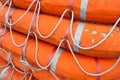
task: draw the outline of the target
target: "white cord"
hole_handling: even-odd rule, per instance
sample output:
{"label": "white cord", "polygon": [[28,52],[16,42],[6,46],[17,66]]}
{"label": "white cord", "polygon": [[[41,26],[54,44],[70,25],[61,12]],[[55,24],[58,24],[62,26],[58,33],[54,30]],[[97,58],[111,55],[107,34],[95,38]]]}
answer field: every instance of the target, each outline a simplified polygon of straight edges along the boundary
{"label": "white cord", "polygon": [[[25,40],[22,44],[18,44],[16,43],[12,33],[12,25],[10,25],[9,24],[10,28],[9,26],[10,30],[10,34],[13,44],[17,47],[21,47],[25,44],[27,39],[25,39]],[[33,14],[33,16],[31,22],[30,27],[28,31],[28,33],[29,35],[30,30],[31,31],[34,20],[34,18],[37,8],[38,0]],[[10,24],[11,24],[12,20],[10,18]],[[28,35],[26,36],[29,37]]]}
{"label": "white cord", "polygon": [[[78,44],[74,39],[72,33],[72,26],[70,26],[70,35],[73,42],[78,48],[86,50],[95,48],[96,47],[103,43],[111,34],[112,33],[119,22],[120,21],[120,17],[119,17],[115,24],[113,26],[103,39],[101,40],[97,43],[92,46],[88,47],[83,47]],[[101,26],[101,28],[102,28],[102,27]]]}
{"label": "white cord", "polygon": [[[59,43],[56,53],[58,51],[60,47],[64,40],[68,41],[67,42],[73,57],[75,61],[78,66],[85,74],[93,76],[99,76],[104,74],[110,71],[115,68],[118,64],[120,60],[120,56],[118,59],[112,67],[103,72],[96,74],[90,73],[84,70],[80,64],[79,63],[73,51],[72,50],[72,49],[68,40],[64,39]],[[94,48],[101,44],[102,43],[108,38],[115,28],[120,20],[120,17],[113,26],[105,37],[100,41],[94,45],[90,47],[87,47],[85,48],[81,46],[75,42],[72,34],[72,27],[74,15],[73,10],[72,12],[71,10],[72,14],[70,25],[70,33],[73,43],[78,47],[82,49],[86,49],[85,50]],[[40,1],[38,5],[39,6],[38,9],[37,19],[36,22],[36,26],[38,34],[43,38],[48,38],[49,37],[54,33],[58,26],[61,22],[61,21],[63,18],[65,14],[68,10],[68,9],[65,10],[62,15],[60,19],[53,30],[52,31],[49,35],[45,36],[42,35],[39,30],[38,25],[39,16],[40,10]],[[36,52],[35,56],[36,62],[39,66],[40,68],[45,69],[49,67],[54,58],[53,56],[53,58],[48,65],[44,67],[39,64],[37,56],[38,53],[37,52],[38,48],[36,46]],[[29,7],[24,14],[22,15],[24,16],[22,16],[17,20],[13,23],[12,24],[8,22],[8,14],[6,14],[6,20],[7,18],[6,22],[7,24],[12,25],[16,24],[16,23],[24,17],[29,10]],[[27,43],[28,38],[27,36],[25,43],[26,41]],[[34,4],[34,0],[32,5],[32,2],[31,4],[32,6]],[[28,37],[29,35],[31,33],[28,33]],[[38,43],[35,44],[38,46]],[[36,35],[35,33],[33,34]],[[38,36],[34,36],[36,37]]]}
{"label": "white cord", "polygon": [[27,75],[32,73],[28,72],[22,77],[21,78],[20,80],[24,80],[24,77],[25,79]]}
{"label": "white cord", "polygon": [[[69,11],[73,12],[72,13],[74,12],[68,9],[65,10],[62,15],[58,22],[52,31],[46,36],[42,35],[39,29],[39,24],[38,26],[39,20],[40,8],[40,2],[39,4],[38,7],[39,5],[38,10],[36,22],[36,28],[38,33],[40,37],[45,38],[49,38],[52,34],[53,36],[53,34],[56,30],[60,24],[65,14]],[[72,17],[71,22],[73,22],[73,18],[75,17]]]}
{"label": "white cord", "polygon": [[[0,50],[2,50],[6,53],[7,57],[8,62],[9,61],[8,58],[8,52],[4,49],[0,47]],[[0,66],[0,68],[3,68],[9,65],[9,62],[8,63],[2,66]]]}
{"label": "white cord", "polygon": [[9,1],[10,0],[7,0],[2,6],[0,9],[0,13],[2,11],[5,6],[6,6]]}
{"label": "white cord", "polygon": [[0,74],[0,80],[2,80],[2,78],[11,66],[8,66],[4,68]]}
{"label": "white cord", "polygon": [[16,21],[12,23],[9,23],[8,18],[10,12],[10,8],[12,4],[12,0],[11,0],[9,6],[9,8],[7,9],[9,9],[6,13],[5,15],[6,21],[7,24],[12,26],[13,25],[14,25],[20,21],[29,11],[32,6],[36,1],[37,0],[33,0],[31,4],[30,4],[28,8]]}
{"label": "white cord", "polygon": [[29,80],[32,80],[32,76],[33,76],[31,72],[30,75]]}
{"label": "white cord", "polygon": [[109,72],[115,68],[119,63],[120,59],[120,56],[115,63],[114,62],[113,66],[103,72],[96,74],[90,73],[85,70],[84,71],[84,67],[83,69],[81,65],[80,65],[78,60],[77,59],[77,58],[74,53],[70,45],[70,42],[68,40],[64,39],[62,39],[58,46],[58,47],[57,51],[59,49],[62,43],[66,40],[71,53],[76,63],[80,69],[81,70],[86,74],[92,76],[100,76]]}
{"label": "white cord", "polygon": [[12,80],[14,75],[14,68],[12,68],[12,70],[11,75],[9,80]]}
{"label": "white cord", "polygon": [[49,72],[53,75],[56,80],[60,80],[59,79],[55,74],[56,73],[53,73],[50,69]]}
{"label": "white cord", "polygon": [[12,53],[8,52],[8,55],[10,63],[15,70],[20,73],[22,74],[25,73],[21,71],[14,66],[16,65],[14,65],[12,60],[10,56],[12,55],[10,54]]}
{"label": "white cord", "polygon": [[[102,43],[108,38],[115,28],[119,22],[120,20],[120,18],[118,18],[118,19],[114,25],[113,26],[108,33],[104,38],[94,45],[89,47],[86,47],[86,48],[79,45],[74,39],[72,33],[72,27],[74,16],[74,12],[72,11],[71,10],[72,14],[70,25],[70,35],[72,40],[75,45],[81,49],[88,50],[88,49],[92,49],[98,46]],[[58,27],[62,20],[66,12],[70,10],[68,9],[66,9],[63,13],[60,19],[52,31],[46,36],[42,35],[39,30],[38,24],[39,18],[39,12],[41,11],[38,11],[36,23],[36,28],[38,33],[40,37],[45,38],[49,38],[55,31]],[[40,7],[40,2],[39,4],[39,9]]]}
{"label": "white cord", "polygon": [[[34,32],[30,32],[28,35],[27,39],[26,37],[26,42],[23,49],[23,55],[25,56],[26,54],[26,48],[28,41],[28,39],[31,33],[32,34],[35,36],[36,44],[36,48],[35,53],[38,53],[38,43],[37,36]],[[33,67],[31,67],[31,66],[28,62],[26,58],[24,57],[25,59],[24,63],[25,61],[31,69],[32,71],[35,70],[39,70],[37,69],[33,69]]]}
{"label": "white cord", "polygon": [[[73,11],[72,11],[68,9],[65,10],[62,15],[60,19],[53,30],[52,31],[49,35],[45,36],[42,35],[39,30],[38,23],[39,18],[40,6],[40,2],[39,4],[38,7],[39,5],[38,10],[36,23],[36,27],[37,31],[40,36],[40,37],[45,38],[47,38],[51,36],[55,31],[58,27],[62,20],[65,14],[69,11],[71,11],[72,15],[70,23],[70,25],[72,25],[74,17],[74,15]],[[54,58],[53,56],[53,58],[48,64],[47,66],[43,66],[39,64],[38,57],[38,53],[36,53],[35,56],[36,63],[37,63],[39,67],[43,69],[47,69],[51,64]],[[56,53],[58,51],[57,49]]]}

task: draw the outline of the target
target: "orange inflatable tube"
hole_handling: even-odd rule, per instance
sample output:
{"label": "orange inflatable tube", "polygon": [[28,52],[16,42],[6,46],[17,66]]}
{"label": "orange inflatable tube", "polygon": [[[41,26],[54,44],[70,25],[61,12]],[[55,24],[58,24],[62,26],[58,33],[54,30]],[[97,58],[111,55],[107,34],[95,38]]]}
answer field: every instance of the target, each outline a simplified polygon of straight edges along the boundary
{"label": "orange inflatable tube", "polygon": [[[119,9],[120,9],[119,5],[120,1],[118,0],[98,0],[100,1],[94,0],[58,0],[60,1],[52,0],[40,0],[41,10],[44,13],[50,14],[57,15],[61,16],[63,12],[67,9],[69,9],[73,10],[73,11],[75,15],[75,19],[77,19],[87,21],[97,22],[108,23],[115,23],[116,21],[119,17],[120,13]],[[13,1],[13,5],[18,6],[16,7],[27,9],[32,2],[36,3],[34,2],[38,0],[12,0]],[[1,0],[3,2],[8,1],[10,0]],[[32,6],[32,10],[34,9],[35,4],[33,4],[34,6]],[[70,17],[70,15],[67,15],[67,17]]]}
{"label": "orange inflatable tube", "polygon": [[[93,73],[99,73],[105,71],[110,68],[110,67],[114,65],[114,67],[108,72],[104,74],[100,75],[99,74],[96,78],[95,75],[90,75],[83,71],[82,72],[80,66],[79,68],[77,63],[76,65],[75,57],[74,59],[70,52],[60,48],[60,50],[59,48],[56,53],[56,47],[56,46],[51,45],[47,43],[45,43],[41,41],[39,41],[38,44],[38,53],[37,55],[38,59],[37,59],[40,65],[44,66],[48,65],[51,60],[52,60],[50,67],[50,68],[53,72],[59,76],[61,76],[66,79],[74,79],[72,80],[80,79],[78,80],[83,79],[94,80],[98,78],[100,78],[102,80],[108,80],[118,78],[120,73],[119,70],[119,65],[120,67],[119,60],[120,59],[105,59],[89,57],[76,54],[76,57],[83,68],[85,70],[88,72]],[[21,54],[23,49],[24,48],[19,47],[19,48],[15,46],[11,40],[10,33],[11,32],[7,32],[2,39],[2,41],[1,46],[7,50],[13,52],[18,55],[23,55]],[[35,52],[36,48],[36,44],[34,39],[29,39],[29,41],[27,43],[25,50],[25,55],[27,60],[32,64],[36,64]],[[25,40],[25,36],[22,34],[16,33],[18,32],[13,32],[13,37],[14,35],[15,41],[19,44],[20,44]],[[117,65],[115,67],[114,63],[115,64]]]}
{"label": "orange inflatable tube", "polygon": [[[59,24],[57,29],[53,33],[50,37],[46,38],[46,39],[40,36],[38,32],[41,32],[42,35],[47,35],[51,33],[59,20],[59,18],[58,17],[42,14],[41,13],[39,19],[38,24],[38,28],[34,19],[34,25],[32,25],[32,29],[31,30],[35,32],[37,34],[38,38],[39,39],[56,45],[60,45],[59,44],[62,39],[67,39],[69,40],[73,50],[78,53],[80,53],[86,55],[95,57],[110,58],[118,57],[120,54],[120,36],[119,31],[120,31],[119,27],[116,27],[110,35],[105,39],[105,38],[115,26],[113,27],[110,25],[96,24],[92,23],[78,22],[74,22],[72,27],[72,31],[69,31],[70,25],[70,20],[66,19],[62,19],[61,23]],[[12,26],[12,29],[22,33],[27,34],[30,27],[31,22],[33,13],[32,12],[28,12],[21,20]],[[14,10],[10,12],[12,12],[12,14],[10,14],[12,18],[12,22],[16,22],[16,20],[26,11],[18,9],[14,9]],[[102,41],[102,43],[95,47],[91,49],[87,50],[81,49],[76,46],[71,37],[70,32],[72,32],[73,38],[76,43],[81,46],[86,48],[97,44],[98,43],[102,40],[104,39],[106,40]],[[4,17],[6,12],[8,8],[6,6],[0,13],[0,23],[1,21],[3,25],[5,24]],[[63,48],[66,48],[66,41],[65,44],[62,45]]]}

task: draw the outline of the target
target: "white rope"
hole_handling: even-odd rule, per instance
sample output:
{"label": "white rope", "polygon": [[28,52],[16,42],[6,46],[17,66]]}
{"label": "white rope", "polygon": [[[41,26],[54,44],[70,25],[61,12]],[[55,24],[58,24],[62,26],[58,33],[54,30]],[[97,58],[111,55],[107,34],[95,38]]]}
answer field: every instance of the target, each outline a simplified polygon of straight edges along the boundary
{"label": "white rope", "polygon": [[[74,15],[74,14],[73,11],[69,10],[70,9],[66,9],[63,13],[60,19],[54,28],[51,33],[46,36],[44,36],[40,33],[38,25],[39,18],[40,10],[40,4],[39,2],[38,9],[38,10],[36,22],[36,27],[37,31],[40,36],[40,37],[45,38],[47,38],[51,36],[55,31],[58,27],[62,20],[65,14],[69,11],[71,11],[71,12],[73,15],[72,15],[70,23],[72,24],[73,23]],[[53,56],[53,59],[47,64],[49,65],[44,66],[40,65],[38,59],[38,53],[35,53],[35,58],[36,62],[40,68],[45,69],[46,70],[51,64],[54,58]],[[57,49],[56,53],[58,51]]]}
{"label": "white rope", "polygon": [[[104,74],[110,71],[115,68],[118,64],[120,60],[120,56],[113,66],[103,72],[96,74],[90,73],[83,69],[81,65],[79,63],[73,51],[72,50],[72,49],[68,40],[65,39],[62,39],[59,44],[56,53],[58,51],[60,47],[64,40],[65,41],[66,40],[67,42],[73,57],[76,63],[80,69],[81,70],[86,74],[92,76],[99,76]],[[73,43],[78,47],[82,49],[86,49],[85,50],[94,48],[98,46],[102,43],[108,38],[115,28],[120,20],[120,18],[118,18],[118,20],[116,22],[105,37],[100,41],[94,45],[90,47],[87,47],[85,48],[81,46],[75,42],[72,34],[72,27],[74,15],[73,10],[72,12],[71,10],[72,14],[70,25],[70,33]],[[40,1],[38,5],[38,10],[36,24],[37,31],[40,36],[40,37],[45,38],[47,38],[51,36],[55,31],[58,27],[62,20],[66,12],[70,10],[68,9],[66,9],[63,13],[60,19],[52,31],[53,32],[51,32],[46,36],[42,35],[39,30],[38,25],[39,16],[40,10]],[[36,41],[36,47],[35,56],[36,62],[41,69],[42,67],[42,71],[43,69],[47,69],[51,64],[54,58],[54,56],[47,66],[41,66],[38,61],[37,54],[38,56],[38,43],[36,34],[33,32],[32,33],[34,34]],[[9,10],[7,13],[5,17],[6,17],[6,23],[11,26],[15,24],[23,18],[29,10],[34,3],[34,1],[37,1],[35,0],[34,0],[24,14],[13,23],[10,22],[9,24],[8,20],[8,16]],[[28,33],[28,37],[26,38],[25,45],[25,47],[28,40],[28,38],[31,33]],[[11,31],[13,29],[10,27]],[[9,2],[12,3],[12,2],[13,1]]]}
{"label": "white rope", "polygon": [[56,80],[61,80],[54,74],[56,73],[53,73],[50,69],[49,71],[53,76]]}
{"label": "white rope", "polygon": [[28,35],[27,39],[26,37],[26,42],[22,50],[24,52],[22,54],[24,55],[24,59],[26,59],[21,61],[27,64],[26,65],[30,67],[32,71],[37,70],[39,69],[32,69],[34,68],[30,66],[32,65],[30,65],[25,57],[26,53],[26,48],[27,44],[30,34],[33,34],[35,36],[36,44],[36,48],[35,53],[39,52],[38,51],[38,43],[37,36],[34,32],[30,32]]}
{"label": "white rope", "polygon": [[[86,48],[79,45],[74,39],[72,33],[72,27],[74,16],[74,12],[72,11],[71,10],[72,14],[70,25],[70,35],[72,40],[75,45],[81,49],[88,50],[88,49],[92,49],[98,46],[102,43],[108,38],[115,28],[119,22],[120,20],[120,18],[118,18],[118,19],[114,25],[113,26],[105,37],[97,43],[92,46],[88,47],[86,47]],[[38,11],[36,23],[36,28],[38,33],[40,37],[45,38],[49,38],[55,31],[58,27],[62,20],[66,12],[70,10],[68,9],[66,9],[63,13],[60,19],[52,31],[46,36],[42,35],[39,30],[39,26],[38,28],[39,24],[38,26],[39,16],[40,10]],[[40,2],[39,5],[38,10],[40,7]]]}
{"label": "white rope", "polygon": [[30,75],[29,80],[32,80],[32,76],[33,76],[31,72]]}
{"label": "white rope", "polygon": [[119,63],[120,59],[120,56],[115,63],[114,62],[113,66],[106,70],[100,73],[96,74],[90,73],[88,72],[82,67],[77,59],[77,58],[74,53],[70,45],[70,42],[68,40],[64,39],[62,39],[58,46],[58,47],[57,51],[65,40],[66,40],[71,53],[74,59],[80,70],[81,70],[86,74],[92,76],[100,76],[109,72],[115,68]]}
{"label": "white rope", "polygon": [[11,0],[9,6],[8,10],[5,15],[6,21],[7,24],[12,26],[13,25],[14,25],[20,21],[29,11],[32,6],[36,1],[37,0],[33,0],[31,4],[30,4],[28,8],[16,21],[12,23],[9,23],[8,19],[9,21],[8,17],[10,12],[10,8],[12,4],[12,0]]}
{"label": "white rope", "polygon": [[1,50],[3,50],[7,55],[7,59],[8,63],[5,65],[1,67],[9,66],[7,65],[11,64],[12,66],[17,72],[22,73],[23,73],[23,72],[17,69],[14,65],[10,56],[11,56],[11,53],[6,51],[5,49],[1,48],[0,49]]}
{"label": "white rope", "polygon": [[11,66],[8,66],[4,68],[0,74],[0,80],[2,80],[3,77],[8,70]]}
{"label": "white rope", "polygon": [[29,72],[27,72],[23,77],[22,76],[20,80],[25,80],[23,79],[27,80],[25,79],[28,74],[32,74]]}
{"label": "white rope", "polygon": [[[119,57],[118,59],[114,65],[112,67],[105,71],[98,74],[93,74],[86,71],[85,71],[79,63],[72,50],[70,46],[70,45],[69,43],[70,50],[72,53],[74,59],[79,68],[85,73],[92,76],[99,76],[104,74],[112,70],[119,62]],[[48,65],[44,67],[39,64],[37,57],[37,52],[35,57],[36,61],[37,65],[38,64],[40,68],[45,69],[47,69],[50,65],[52,61],[54,58],[53,56],[53,58]],[[60,45],[59,44],[57,51],[60,47],[60,46],[64,40],[65,39],[61,40]],[[72,22],[73,22],[72,20],[70,26],[72,26]],[[73,13],[72,15],[74,16]],[[68,39],[67,42],[68,44]],[[37,36],[36,35],[36,37],[37,37]]]}
{"label": "white rope", "polygon": [[[8,52],[4,49],[0,47],[0,50],[2,50],[6,53],[7,57],[8,62],[9,61],[8,58]],[[8,63],[2,66],[0,66],[0,68],[3,68],[9,65],[9,62]]]}
{"label": "white rope", "polygon": [[[69,11],[73,13],[74,12],[68,9],[65,10],[61,16],[61,17],[52,31],[47,35],[46,36],[42,35],[39,29],[39,24],[38,26],[39,20],[40,8],[40,4],[39,2],[38,9],[38,10],[36,22],[36,28],[38,33],[40,37],[45,38],[49,38],[52,34],[53,36],[53,34],[56,30],[60,24],[65,14]],[[71,19],[71,22],[73,22],[73,19]],[[73,16],[72,18],[74,18]]]}
{"label": "white rope", "polygon": [[[27,39],[25,39],[25,40],[22,44],[18,44],[16,43],[12,33],[12,25],[10,25],[9,24],[10,28],[9,26],[10,30],[10,34],[13,44],[17,47],[21,47],[25,44]],[[32,27],[34,20],[35,14],[37,9],[37,5],[39,0],[38,0],[35,8],[31,22],[30,27],[28,31],[28,34],[29,34],[32,28]],[[10,18],[10,24],[11,24],[12,20]],[[26,38],[30,36],[28,35],[27,36]]]}
{"label": "white rope", "polygon": [[0,9],[0,13],[3,9],[7,4],[10,0],[7,0],[2,6]]}
{"label": "white rope", "polygon": [[12,68],[12,70],[11,75],[9,80],[12,80],[14,75],[14,68]]}
{"label": "white rope", "polygon": [[20,73],[22,74],[25,73],[16,68],[11,58],[11,54],[12,53],[8,52],[8,55],[10,63],[15,70]]}
{"label": "white rope", "polygon": [[120,17],[119,17],[115,24],[113,26],[103,39],[101,40],[97,43],[89,47],[83,47],[78,44],[74,39],[72,33],[72,24],[70,27],[70,35],[73,42],[78,48],[86,50],[95,48],[96,47],[103,43],[111,34],[112,33],[119,22],[120,21]]}
{"label": "white rope", "polygon": [[[5,21],[5,26],[3,31],[4,32],[0,33],[0,37],[4,35],[6,31],[7,25]],[[7,0],[4,4],[0,10],[1,13],[2,9],[6,6],[6,4],[10,1],[10,5],[13,3],[11,2],[12,0],[11,1],[9,0]],[[7,11],[7,13],[10,9],[10,7],[9,7]],[[6,19],[5,20],[6,22]]]}
{"label": "white rope", "polygon": [[[43,66],[39,64],[38,57],[37,55],[38,55],[38,39],[37,39],[37,35],[34,32],[30,32],[28,35],[33,34],[35,38],[35,41],[36,41],[35,43],[36,43],[36,50],[35,50],[35,61],[36,61],[36,63],[40,67],[40,69],[34,69],[35,71],[48,70],[48,68],[50,65],[53,62],[51,61],[52,62],[47,65],[47,66],[44,67],[44,66]],[[55,77],[56,80],[58,80],[58,77],[52,71],[49,72]],[[25,46],[24,46],[26,48],[27,43],[25,44]],[[26,49],[23,49],[26,50]],[[28,39],[27,40],[28,40]],[[28,42],[28,41],[27,42]],[[25,51],[24,52],[25,52]],[[57,52],[57,51],[56,51]],[[25,54],[24,55],[25,55]]]}

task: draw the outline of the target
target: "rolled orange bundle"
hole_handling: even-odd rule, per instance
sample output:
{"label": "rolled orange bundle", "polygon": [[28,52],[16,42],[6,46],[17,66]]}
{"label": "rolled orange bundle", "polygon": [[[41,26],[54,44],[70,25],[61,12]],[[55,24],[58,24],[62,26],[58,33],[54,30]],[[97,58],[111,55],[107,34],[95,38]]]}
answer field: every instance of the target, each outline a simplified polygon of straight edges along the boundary
{"label": "rolled orange bundle", "polygon": [[[47,43],[40,41],[39,40],[38,46],[39,44],[38,51],[38,61],[42,66],[46,66],[50,61],[51,59],[52,61],[52,65],[51,63],[50,69],[56,74],[63,77],[64,78],[81,80],[80,79],[94,80],[100,78],[102,80],[108,80],[118,78],[120,73],[119,66],[120,68],[120,64],[116,65],[116,67],[108,72],[108,73],[102,75],[97,77],[93,76],[90,76],[86,74],[82,71],[81,70],[76,63],[73,58],[70,52],[60,48],[56,53],[56,46],[51,45]],[[99,73],[104,71],[108,69],[112,66],[113,66],[117,59],[105,59],[89,57],[76,54],[78,61],[85,70],[91,73]],[[11,33],[7,32],[2,39],[2,47],[9,51],[13,52],[18,55],[22,55],[22,48],[19,47],[19,48],[14,45],[11,40],[10,34]],[[35,56],[35,40],[33,39],[29,39],[28,44],[27,42],[26,51],[25,49],[26,54],[25,55],[27,59],[31,64],[35,64],[36,63]],[[22,34],[16,33],[18,32],[13,32],[13,37],[14,35],[15,40],[18,44],[22,43],[25,39],[25,36]],[[36,76],[38,75],[37,73]]]}
{"label": "rolled orange bundle", "polygon": [[[41,6],[41,11],[48,14],[58,15],[61,16],[64,11],[64,10],[69,9],[69,8],[73,10],[75,15],[75,19],[77,19],[87,21],[97,22],[108,23],[115,23],[116,20],[120,17],[120,13],[119,9],[120,9],[119,5],[120,1],[118,0],[98,0],[100,1],[96,0],[58,0],[60,1],[52,0],[40,0]],[[21,8],[27,9],[32,2],[32,1],[36,1],[34,0],[12,0],[14,5]],[[0,1],[4,2],[7,0],[2,0]],[[67,15],[67,17],[70,17],[70,15]],[[32,10],[34,9],[32,6]],[[35,7],[35,4],[34,5]]]}
{"label": "rolled orange bundle", "polygon": [[[70,32],[69,33],[69,28],[70,20],[64,18],[54,33],[49,38],[45,39],[39,36],[38,31],[37,31],[35,23],[34,24],[32,29],[37,35],[39,39],[53,44],[58,45],[62,39],[67,39],[69,40],[72,47],[74,51],[82,54],[95,57],[110,58],[118,57],[120,54],[120,30],[117,26],[115,29],[109,37],[98,46],[92,49],[88,50],[84,50],[80,49],[77,47],[76,46],[71,39]],[[78,22],[74,22],[72,31],[74,39],[77,43],[84,47],[89,47],[94,45],[104,38],[111,29],[113,27],[109,25],[98,24],[90,23]],[[57,23],[59,19],[58,17],[42,14],[41,14],[39,18],[38,26],[39,30],[42,34],[43,35],[47,35],[52,31],[54,27]],[[28,12],[19,22],[12,26],[12,30],[13,29],[19,32],[27,34],[30,27],[32,17],[33,13],[32,12]],[[24,10],[16,9],[15,8],[12,12],[12,22],[15,22],[24,12]],[[6,11],[9,8],[5,7],[0,13],[0,22],[4,23],[3,24],[3,26],[5,22],[3,21],[5,20],[4,18]],[[65,45],[63,43],[62,47],[65,48],[66,48],[66,42]]]}

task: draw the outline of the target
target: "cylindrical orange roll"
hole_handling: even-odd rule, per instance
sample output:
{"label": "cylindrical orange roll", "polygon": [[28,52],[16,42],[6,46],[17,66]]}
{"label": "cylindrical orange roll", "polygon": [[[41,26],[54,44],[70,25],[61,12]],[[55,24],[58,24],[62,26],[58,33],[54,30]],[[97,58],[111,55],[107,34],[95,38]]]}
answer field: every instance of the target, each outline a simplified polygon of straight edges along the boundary
{"label": "cylindrical orange roll", "polygon": [[[53,57],[52,65],[51,63],[50,69],[55,73],[58,75],[64,77],[62,78],[75,79],[79,79],[96,80],[96,78],[100,78],[102,80],[107,80],[114,79],[118,77],[119,77],[120,72],[119,68],[120,64],[117,65],[114,69],[107,73],[97,77],[90,76],[81,71],[81,70],[76,63],[73,58],[70,52],[60,48],[57,53],[56,50],[56,46],[51,45],[47,43],[40,41],[39,40],[38,46],[39,44],[38,51],[38,61],[42,66],[46,66],[50,61]],[[76,54],[78,61],[85,70],[91,73],[99,73],[104,71],[108,69],[112,66],[113,66],[117,59],[108,59],[96,58],[84,56]],[[4,36],[2,40],[2,44],[1,44],[4,49],[5,47],[5,49],[15,53],[15,54],[22,55],[22,48],[15,47],[11,40],[10,34],[8,31]],[[26,49],[26,57],[29,62],[31,62],[31,64],[36,64],[35,57],[35,41],[34,39],[30,39],[27,44]],[[13,32],[14,37],[16,42],[18,43],[22,43],[25,38],[26,37],[22,34],[16,33],[18,32]]]}
{"label": "cylindrical orange roll", "polygon": [[[120,30],[117,26],[115,29],[108,38],[104,41],[98,46],[92,49],[88,50],[84,50],[80,49],[77,47],[76,46],[71,39],[69,28],[70,20],[64,18],[54,33],[49,38],[45,39],[39,36],[38,31],[37,31],[35,23],[34,24],[32,29],[37,35],[39,39],[53,44],[56,45],[58,45],[62,39],[67,39],[69,40],[72,47],[74,51],[82,54],[91,56],[95,57],[110,58],[118,57],[120,54],[120,49],[119,51],[120,45]],[[89,47],[94,45],[103,39],[111,29],[113,27],[109,25],[97,24],[92,23],[78,22],[74,22],[72,28],[73,28],[72,31],[74,40],[81,46],[85,47]],[[38,25],[39,30],[42,34],[43,35],[48,35],[53,29],[57,23],[59,19],[58,17],[42,14],[40,14]],[[27,34],[30,27],[32,17],[33,13],[32,12],[28,12],[19,22],[12,26],[12,29],[22,33]],[[16,9],[15,8],[12,12],[12,22],[15,22],[24,12],[24,10]],[[7,9],[7,7],[6,6],[0,13],[0,22],[2,22],[4,26],[4,17]],[[64,48],[66,48],[66,43],[61,46]]]}
{"label": "cylindrical orange roll", "polygon": [[[50,14],[57,15],[61,16],[65,9],[69,9],[69,8],[73,10],[75,15],[75,19],[77,19],[82,20],[87,21],[85,20],[95,22],[110,23],[115,23],[115,22],[119,17],[120,13],[119,9],[120,9],[119,5],[120,1],[118,0],[98,0],[100,1],[96,0],[58,0],[60,1],[52,0],[40,0],[41,6],[41,11],[44,13]],[[13,5],[14,5],[21,8],[27,9],[30,4],[34,0],[11,0],[13,1]],[[0,1],[4,2],[7,0],[2,0]],[[70,15],[67,15],[67,17],[69,16],[70,18]],[[34,9],[32,6],[32,10]]]}

